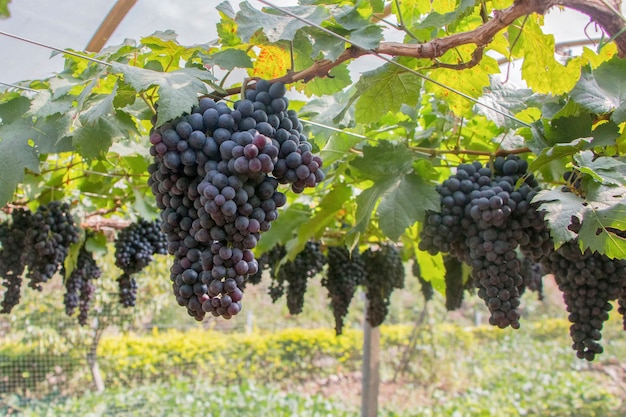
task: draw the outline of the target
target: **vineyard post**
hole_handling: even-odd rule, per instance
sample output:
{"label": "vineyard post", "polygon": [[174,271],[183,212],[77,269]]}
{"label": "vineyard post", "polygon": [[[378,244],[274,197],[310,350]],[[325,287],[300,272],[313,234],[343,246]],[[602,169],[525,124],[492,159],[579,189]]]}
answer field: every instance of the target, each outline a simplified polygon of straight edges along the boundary
{"label": "vineyard post", "polygon": [[[378,399],[380,379],[380,372],[379,368],[380,362],[380,326],[372,327],[368,321],[364,319],[363,357],[362,370],[362,398],[361,417],[376,417],[378,409]],[[366,312],[368,302],[366,298]]]}

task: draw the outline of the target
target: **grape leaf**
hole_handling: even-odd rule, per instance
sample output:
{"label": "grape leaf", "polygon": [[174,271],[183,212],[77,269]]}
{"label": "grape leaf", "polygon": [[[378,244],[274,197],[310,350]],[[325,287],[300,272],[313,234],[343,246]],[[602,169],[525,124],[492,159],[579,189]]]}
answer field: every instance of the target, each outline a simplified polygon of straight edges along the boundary
{"label": "grape leaf", "polygon": [[6,102],[0,104],[0,120],[3,124],[7,124],[11,123],[16,120],[20,119],[28,111],[31,101],[27,97],[21,96],[16,96],[16,97]]}
{"label": "grape leaf", "polygon": [[216,66],[226,70],[231,70],[237,68],[251,68],[253,65],[251,60],[247,53],[243,50],[231,48],[215,52],[210,55],[205,55],[202,60],[205,65]]}
{"label": "grape leaf", "polygon": [[92,102],[88,109],[82,115],[87,124],[93,125],[101,118],[106,118],[115,112],[113,103],[117,93],[117,85],[116,83],[111,94],[102,94],[92,98]]}
{"label": "grape leaf", "polygon": [[288,51],[275,45],[266,45],[261,47],[261,49],[255,63],[253,70],[249,71],[253,77],[254,76],[266,79],[270,79],[285,75],[291,68],[291,58]]}
{"label": "grape leaf", "polygon": [[376,146],[367,144],[363,148],[363,154],[361,158],[354,159],[350,165],[359,171],[363,178],[375,180],[379,178],[386,178],[390,176],[395,176],[397,177],[410,171],[412,167],[412,158],[403,144],[393,144],[388,141],[380,141]]}
{"label": "grape leaf", "polygon": [[101,118],[91,125],[85,125],[79,128],[74,132],[73,139],[73,145],[80,150],[81,155],[87,159],[102,157],[107,151],[111,147],[114,137],[119,136],[119,132],[111,122],[107,119]]}
{"label": "grape leaf", "polygon": [[555,59],[555,43],[554,36],[550,34],[544,34],[538,22],[542,18],[530,16],[525,20],[520,33],[520,25],[512,25],[508,27],[508,38],[511,43],[511,53],[513,57],[518,58],[523,57],[522,70],[522,77],[530,88],[537,93],[541,93],[557,95],[570,91],[579,79],[581,63],[580,58],[571,58],[564,66]]}
{"label": "grape leaf", "polygon": [[586,208],[579,233],[579,243],[582,250],[588,248],[593,251],[597,251],[611,258],[617,258],[626,259],[626,187],[607,186],[596,183],[590,183],[586,190]]}
{"label": "grape leaf", "polygon": [[512,88],[492,78],[490,85],[479,99],[479,102],[487,106],[477,105],[473,108],[477,113],[486,115],[487,119],[493,121],[498,127],[516,127],[518,123],[492,109],[495,109],[512,116],[528,107],[528,100],[533,94],[531,89]]}
{"label": "grape leaf", "polygon": [[13,198],[16,186],[24,179],[24,170],[27,169],[36,173],[39,172],[39,159],[36,151],[29,143],[29,138],[26,136],[5,135],[4,126],[0,126],[0,206],[3,206]]}
{"label": "grape leaf", "polygon": [[95,254],[101,255],[105,255],[108,251],[107,246],[107,238],[103,232],[96,232],[87,238],[85,242],[85,246],[86,250]]}
{"label": "grape leaf", "polygon": [[443,257],[441,253],[439,253],[433,256],[427,252],[418,250],[415,244],[415,255],[420,267],[421,274],[424,279],[432,284],[433,288],[442,294],[445,294],[445,282],[444,278],[445,272],[445,267],[443,261]]}
{"label": "grape leaf", "polygon": [[615,58],[604,63],[591,72],[585,71],[576,85],[571,92],[572,98],[586,109],[596,114],[607,114],[612,112],[611,119],[615,123],[619,124],[626,121],[626,80],[624,76],[626,72],[626,60]]}
{"label": "grape leaf", "polygon": [[420,29],[434,29],[444,27],[455,22],[471,13],[476,4],[476,0],[461,0],[457,7],[452,11],[442,14],[438,12],[433,12],[427,15],[416,27]]}
{"label": "grape leaf", "polygon": [[280,212],[280,216],[273,222],[270,230],[264,233],[262,239],[260,239],[255,249],[255,253],[264,253],[271,249],[278,244],[284,244],[292,239],[295,233],[301,225],[311,218],[311,210],[309,206],[301,203],[290,204],[285,210]]}
{"label": "grape leaf", "polygon": [[303,248],[308,240],[315,237],[319,238],[321,233],[335,218],[338,212],[343,209],[346,203],[352,196],[352,188],[342,183],[335,185],[321,200],[315,213],[309,220],[301,225],[298,230],[298,245]]}
{"label": "grape leaf", "polygon": [[320,156],[326,165],[330,165],[334,162],[347,156],[348,151],[362,141],[363,141],[363,138],[347,134],[338,133],[331,135],[331,136],[322,150],[321,149]]}
{"label": "grape leaf", "polygon": [[593,152],[588,150],[573,156],[579,171],[584,174],[590,175],[596,182],[607,185],[622,185],[626,184],[626,164],[614,158],[608,157],[595,157]]}
{"label": "grape leaf", "polygon": [[0,18],[6,18],[10,17],[10,12],[8,6],[8,4],[12,1],[10,0],[0,0]]}
{"label": "grape leaf", "polygon": [[558,160],[564,157],[576,154],[587,147],[589,142],[587,139],[578,139],[568,143],[558,143],[553,146],[543,148],[540,153],[529,165],[528,171],[533,172],[539,170],[553,161]]}
{"label": "grape leaf", "polygon": [[356,100],[355,113],[355,118],[363,123],[370,123],[377,120],[386,113],[399,111],[403,104],[415,106],[419,100],[421,85],[421,78],[410,72],[394,65],[386,64],[379,68],[365,73],[356,84],[356,91],[351,100]]}
{"label": "grape leaf", "polygon": [[[244,42],[248,42],[255,34],[258,30],[262,30],[270,42],[274,43],[280,40],[293,40],[296,32],[300,29],[308,25],[290,16],[272,14],[261,11],[254,8],[246,1],[239,4],[240,10],[235,17],[238,24],[238,34]],[[286,10],[309,21],[320,25],[329,15],[328,10],[321,6],[317,7],[313,6],[297,6],[295,7],[285,7]]]}
{"label": "grape leaf", "polygon": [[585,210],[585,200],[574,193],[568,192],[564,192],[560,190],[540,190],[531,202],[536,203],[541,203],[539,207],[542,210],[546,210],[545,218],[548,222],[551,235],[557,248],[566,242],[575,238],[576,234],[568,229],[571,223],[572,216],[576,217],[582,222]]}
{"label": "grape leaf", "polygon": [[144,91],[153,86],[159,86],[157,126],[175,118],[186,112],[190,112],[192,108],[198,101],[198,95],[207,92],[206,84],[202,81],[214,81],[215,79],[211,73],[197,68],[186,68],[171,72],[159,72],[118,63],[112,63],[112,72],[124,74],[124,82],[129,84],[139,92]]}
{"label": "grape leaf", "polygon": [[616,145],[616,141],[620,134],[620,129],[618,125],[611,121],[607,121],[607,122],[599,125],[592,131],[593,139],[590,146],[599,146],[603,147],[608,146],[612,146]]}
{"label": "grape leaf", "polygon": [[33,99],[27,114],[37,117],[47,117],[56,114],[62,114],[67,112],[72,109],[75,98],[68,95],[60,97],[59,99],[53,100],[51,92],[47,90],[40,90],[37,95]]}
{"label": "grape leaf", "polygon": [[355,217],[355,226],[346,234],[349,236],[353,236],[356,234],[362,234],[366,231],[371,219],[372,213],[379,199],[396,183],[397,179],[395,176],[387,176],[378,180],[369,188],[362,191],[356,198],[357,207]]}
{"label": "grape leaf", "polygon": [[345,42],[338,38],[316,28],[307,28],[306,31],[311,36],[314,41],[311,53],[311,58],[316,59],[321,56],[323,58],[334,61],[345,51]]}
{"label": "grape leaf", "polygon": [[415,174],[411,173],[402,177],[400,181],[393,185],[383,197],[377,211],[379,225],[384,234],[392,240],[397,240],[404,231],[411,225],[417,221],[423,221],[425,210],[431,210],[435,211],[440,209],[440,196],[432,185]]}
{"label": "grape leaf", "polygon": [[349,36],[349,40],[359,47],[368,50],[372,50],[378,47],[380,42],[383,38],[382,32],[382,28],[377,25],[368,25],[352,31],[351,31]]}
{"label": "grape leaf", "polygon": [[237,35],[237,24],[235,21],[236,14],[229,1],[224,1],[215,8],[220,12],[221,19],[217,26],[217,33],[223,46],[234,46],[239,45],[243,42],[241,40]]}

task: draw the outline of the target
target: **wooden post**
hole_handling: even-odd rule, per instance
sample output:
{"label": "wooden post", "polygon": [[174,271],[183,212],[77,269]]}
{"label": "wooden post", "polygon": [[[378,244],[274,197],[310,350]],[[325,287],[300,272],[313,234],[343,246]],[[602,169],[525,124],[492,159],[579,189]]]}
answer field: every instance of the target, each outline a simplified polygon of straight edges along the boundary
{"label": "wooden post", "polygon": [[118,0],[102,22],[101,24],[87,45],[86,50],[92,52],[99,52],[108,40],[121,21],[135,4],[137,0]]}
{"label": "wooden post", "polygon": [[363,363],[362,366],[362,398],[361,417],[376,417],[378,409],[378,399],[380,379],[380,327],[373,327],[364,319]]}

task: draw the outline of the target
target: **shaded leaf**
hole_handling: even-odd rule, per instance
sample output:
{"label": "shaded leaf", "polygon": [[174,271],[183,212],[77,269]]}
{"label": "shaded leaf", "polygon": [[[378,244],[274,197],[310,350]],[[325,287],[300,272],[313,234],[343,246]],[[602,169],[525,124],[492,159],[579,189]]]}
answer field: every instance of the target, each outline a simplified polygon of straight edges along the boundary
{"label": "shaded leaf", "polygon": [[17,185],[24,179],[24,170],[27,169],[33,172],[39,172],[39,158],[34,148],[29,143],[28,137],[22,136],[9,136],[5,135],[3,127],[0,127],[0,206],[3,206],[12,199]]}
{"label": "shaded leaf", "polygon": [[377,211],[379,225],[384,234],[392,240],[397,240],[404,231],[411,225],[417,221],[422,221],[426,210],[436,211],[440,209],[440,197],[433,185],[429,183],[417,175],[413,174],[407,174],[389,190],[382,199]]}
{"label": "shaded leaf", "polygon": [[186,68],[167,73],[163,73],[118,63],[112,63],[112,71],[124,74],[124,80],[139,92],[144,91],[153,86],[159,86],[158,114],[157,127],[167,121],[179,116],[185,112],[190,112],[193,106],[197,104],[199,94],[207,93],[207,89],[203,80],[213,82],[214,78],[210,72],[194,68]]}
{"label": "shaded leaf", "polygon": [[254,65],[247,53],[243,50],[230,48],[232,49],[225,49],[214,53],[203,58],[203,63],[212,66],[218,66],[223,69],[230,70],[237,68],[250,68]]}

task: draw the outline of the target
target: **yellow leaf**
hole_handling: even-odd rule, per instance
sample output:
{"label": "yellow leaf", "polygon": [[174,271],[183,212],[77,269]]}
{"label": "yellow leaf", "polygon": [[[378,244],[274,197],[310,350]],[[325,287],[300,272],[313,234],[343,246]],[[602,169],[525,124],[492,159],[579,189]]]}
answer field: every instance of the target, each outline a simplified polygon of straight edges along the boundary
{"label": "yellow leaf", "polygon": [[271,79],[285,75],[291,67],[291,61],[289,52],[283,48],[273,45],[265,45],[260,47],[260,51],[252,69],[249,72],[251,76],[259,77],[265,79]]}

